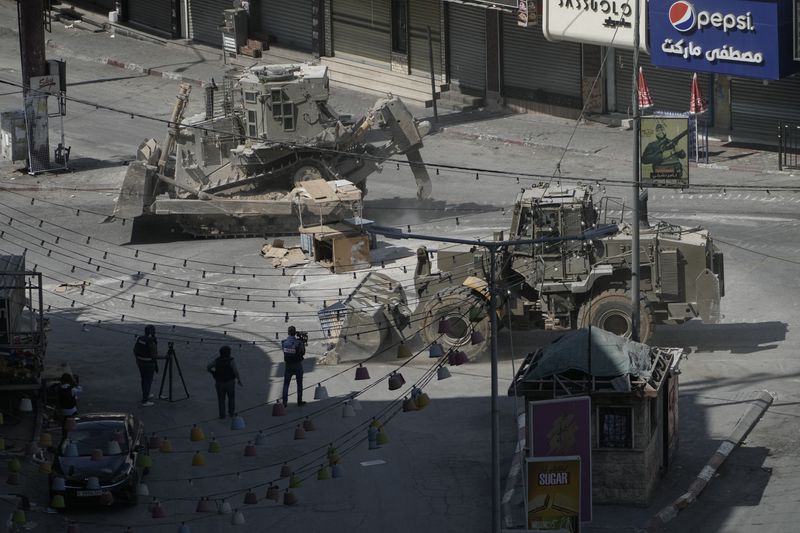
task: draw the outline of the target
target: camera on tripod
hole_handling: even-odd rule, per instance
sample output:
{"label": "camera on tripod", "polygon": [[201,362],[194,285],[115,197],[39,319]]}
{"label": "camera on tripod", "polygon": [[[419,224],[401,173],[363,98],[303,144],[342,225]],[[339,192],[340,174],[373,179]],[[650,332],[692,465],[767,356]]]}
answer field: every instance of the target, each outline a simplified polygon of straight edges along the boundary
{"label": "camera on tripod", "polygon": [[302,341],[304,345],[308,345],[308,332],[306,331],[297,331],[296,336]]}

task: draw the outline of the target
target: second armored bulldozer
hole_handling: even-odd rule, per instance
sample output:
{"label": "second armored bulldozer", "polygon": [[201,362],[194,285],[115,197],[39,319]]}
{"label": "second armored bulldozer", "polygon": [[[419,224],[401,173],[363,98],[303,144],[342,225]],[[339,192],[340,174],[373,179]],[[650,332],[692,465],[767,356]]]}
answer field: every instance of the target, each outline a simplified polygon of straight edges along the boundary
{"label": "second armored bulldozer", "polygon": [[143,142],[125,177],[114,216],[142,221],[170,217],[188,233],[198,236],[254,235],[295,231],[297,227],[291,192],[301,182],[309,180],[349,180],[365,193],[367,176],[381,169],[381,164],[394,155],[405,155],[416,182],[417,197],[422,199],[430,197],[431,183],[419,151],[431,124],[417,120],[399,98],[390,96],[380,100],[358,122],[337,114],[328,104],[330,94],[327,67],[303,64],[265,65],[227,74],[221,88],[206,90],[206,114],[183,120],[191,86],[182,83],[163,146],[151,138]]}
{"label": "second armored bulldozer", "polygon": [[[605,223],[588,187],[569,188],[539,186],[522,190],[516,199],[508,241],[543,240],[536,244],[509,245],[496,254],[496,293],[501,327],[556,329],[595,326],[625,337],[632,334],[631,259],[632,235],[630,226],[624,223]],[[417,252],[417,265],[414,281],[415,298],[418,302],[414,310],[404,313],[404,322],[397,321],[398,310],[405,309],[406,300],[387,300],[383,305],[384,322],[407,338],[418,332],[425,346],[437,342],[446,350],[464,351],[470,360],[484,352],[489,342],[489,254],[482,248],[457,251],[452,249],[430,252],[422,246]],[[640,320],[639,339],[644,343],[650,339],[657,324],[680,324],[697,316],[707,323],[717,323],[720,317],[720,300],[724,293],[724,257],[705,228],[683,227],[662,222],[655,225],[640,223]],[[359,317],[357,310],[344,308],[339,314],[343,319],[340,330],[345,336],[352,331],[376,329],[358,320],[349,328],[347,316]]]}

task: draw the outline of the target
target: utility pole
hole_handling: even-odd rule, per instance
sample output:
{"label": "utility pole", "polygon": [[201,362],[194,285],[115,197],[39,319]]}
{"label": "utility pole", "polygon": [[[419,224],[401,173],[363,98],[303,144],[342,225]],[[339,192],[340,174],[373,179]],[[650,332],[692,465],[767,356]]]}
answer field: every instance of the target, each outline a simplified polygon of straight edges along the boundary
{"label": "utility pole", "polygon": [[500,455],[500,433],[498,401],[498,392],[497,295],[496,262],[499,252],[512,247],[568,241],[591,241],[602,234],[596,230],[589,230],[580,235],[572,236],[547,237],[535,239],[509,240],[494,240],[490,241],[465,239],[409,233],[405,233],[400,229],[375,226],[371,226],[367,232],[395,239],[413,239],[468,245],[477,248],[483,248],[488,252],[489,268],[488,282],[489,290],[489,312],[491,328],[490,348],[491,352],[491,396],[490,400],[491,420],[491,452],[492,520],[491,529],[486,530],[495,533],[501,533],[502,529]]}
{"label": "utility pole", "polygon": [[40,0],[18,0],[18,22],[23,92],[25,106],[29,159],[28,164],[29,170],[45,170],[49,165],[49,135],[47,105],[47,94],[40,94],[36,89],[31,87],[31,77],[47,76],[46,50],[45,52],[44,3]]}
{"label": "utility pole", "polygon": [[632,174],[633,180],[632,191],[633,207],[631,225],[632,232],[631,267],[631,340],[638,342],[640,338],[639,334],[640,330],[640,239],[639,216],[640,147],[639,92],[638,70],[639,66],[640,26],[640,0],[634,0],[633,43],[633,70],[632,93],[633,117],[633,164]]}

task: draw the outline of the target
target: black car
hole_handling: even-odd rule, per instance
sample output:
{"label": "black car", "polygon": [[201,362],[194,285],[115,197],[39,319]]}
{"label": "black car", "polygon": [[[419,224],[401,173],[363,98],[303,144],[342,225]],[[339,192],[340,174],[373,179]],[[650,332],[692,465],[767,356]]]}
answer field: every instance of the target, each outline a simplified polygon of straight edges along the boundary
{"label": "black car", "polygon": [[[61,493],[69,503],[98,503],[108,505],[116,501],[123,501],[134,504],[138,502],[137,489],[141,476],[147,472],[139,468],[138,455],[149,453],[142,422],[131,414],[121,413],[93,413],[77,416],[75,429],[65,432],[55,452],[50,483],[51,495]],[[65,492],[53,491],[53,480],[59,476],[65,480]],[[98,477],[99,487],[88,487],[90,477]],[[91,457],[95,450],[102,450],[102,456]],[[76,451],[78,456],[68,455]]]}

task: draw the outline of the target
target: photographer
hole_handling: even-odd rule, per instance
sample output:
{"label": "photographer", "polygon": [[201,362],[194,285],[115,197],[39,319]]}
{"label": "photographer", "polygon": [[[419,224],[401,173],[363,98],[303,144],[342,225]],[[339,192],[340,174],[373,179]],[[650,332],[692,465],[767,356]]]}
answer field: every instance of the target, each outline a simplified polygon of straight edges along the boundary
{"label": "photographer", "polygon": [[285,362],[284,381],[282,396],[283,406],[288,405],[288,392],[292,376],[295,376],[297,385],[297,405],[302,406],[307,403],[302,401],[303,387],[303,368],[302,363],[305,352],[305,344],[307,336],[300,332],[301,338],[298,338],[296,329],[293,325],[288,328],[288,337],[281,342]]}

